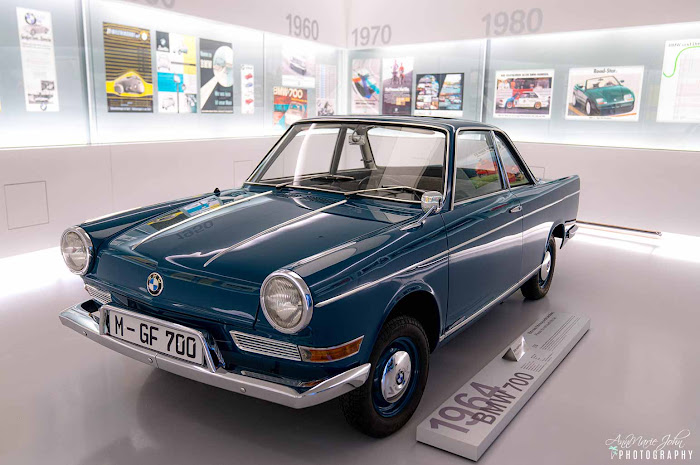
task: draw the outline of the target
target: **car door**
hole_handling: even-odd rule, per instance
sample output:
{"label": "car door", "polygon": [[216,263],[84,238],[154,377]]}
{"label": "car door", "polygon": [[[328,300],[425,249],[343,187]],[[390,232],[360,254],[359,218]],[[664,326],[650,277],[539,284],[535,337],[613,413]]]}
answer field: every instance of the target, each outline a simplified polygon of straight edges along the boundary
{"label": "car door", "polygon": [[528,275],[538,266],[542,263],[545,247],[552,227],[551,212],[541,210],[557,200],[552,185],[548,184],[538,184],[523,162],[509,139],[503,133],[495,132],[494,137],[495,145],[504,170],[508,179],[511,192],[519,199],[522,210],[522,227],[523,235],[522,262],[518,279]]}
{"label": "car door", "polygon": [[519,200],[509,190],[495,150],[491,131],[462,130],[457,133],[455,144],[455,174],[453,180],[454,208],[443,213],[449,248],[449,289],[448,314],[446,320],[446,331],[479,314],[480,310],[500,296],[517,281],[521,266],[522,232]]}

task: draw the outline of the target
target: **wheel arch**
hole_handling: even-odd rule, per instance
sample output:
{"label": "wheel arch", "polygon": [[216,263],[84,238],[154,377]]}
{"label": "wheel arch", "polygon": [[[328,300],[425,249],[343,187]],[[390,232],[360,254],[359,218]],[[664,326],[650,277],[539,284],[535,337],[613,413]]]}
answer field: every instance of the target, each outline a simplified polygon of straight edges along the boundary
{"label": "wheel arch", "polygon": [[420,322],[428,338],[431,353],[437,347],[439,340],[443,321],[442,314],[440,310],[439,301],[433,289],[423,282],[411,282],[402,287],[395,295],[384,312],[385,316],[382,322],[382,326],[392,318],[403,315],[412,317]]}

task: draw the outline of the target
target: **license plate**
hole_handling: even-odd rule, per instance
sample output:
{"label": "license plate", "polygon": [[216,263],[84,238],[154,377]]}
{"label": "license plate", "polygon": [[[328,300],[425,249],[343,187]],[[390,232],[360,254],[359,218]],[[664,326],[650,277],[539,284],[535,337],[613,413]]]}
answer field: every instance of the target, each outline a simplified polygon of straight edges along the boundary
{"label": "license plate", "polygon": [[177,329],[164,322],[142,319],[112,308],[108,312],[109,324],[108,334],[114,337],[139,346],[173,357],[202,365],[204,364],[204,350],[201,340],[197,335]]}

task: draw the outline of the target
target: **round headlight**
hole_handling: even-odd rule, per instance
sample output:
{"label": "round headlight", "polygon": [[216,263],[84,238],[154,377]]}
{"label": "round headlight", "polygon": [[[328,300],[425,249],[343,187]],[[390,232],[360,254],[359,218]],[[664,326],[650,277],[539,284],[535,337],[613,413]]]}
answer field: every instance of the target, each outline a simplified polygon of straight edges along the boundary
{"label": "round headlight", "polygon": [[91,239],[85,231],[78,227],[71,227],[64,232],[61,238],[60,246],[62,255],[65,262],[70,271],[75,274],[84,275],[87,271],[91,263],[93,247]]}
{"label": "round headlight", "polygon": [[269,323],[280,332],[287,334],[297,333],[308,325],[311,319],[313,305],[310,290],[301,277],[292,271],[280,270],[269,275],[262,284],[260,298],[261,306],[264,314]]}

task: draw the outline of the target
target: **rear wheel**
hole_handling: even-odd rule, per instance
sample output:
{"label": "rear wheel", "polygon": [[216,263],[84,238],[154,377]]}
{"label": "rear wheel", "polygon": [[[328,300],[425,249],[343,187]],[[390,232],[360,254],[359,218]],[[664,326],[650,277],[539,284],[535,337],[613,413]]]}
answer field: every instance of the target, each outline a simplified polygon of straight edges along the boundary
{"label": "rear wheel", "polygon": [[554,237],[550,236],[544,255],[540,270],[521,286],[521,292],[526,299],[533,300],[537,300],[542,298],[548,293],[553,277],[556,260],[556,243]]}
{"label": "rear wheel", "polygon": [[350,392],[341,398],[341,405],[347,422],[360,431],[372,437],[385,437],[400,429],[411,418],[421,399],[427,379],[429,363],[429,348],[428,339],[420,323],[412,317],[400,316],[389,320],[384,326],[375,345],[370,359],[371,365],[370,376],[363,386]]}

